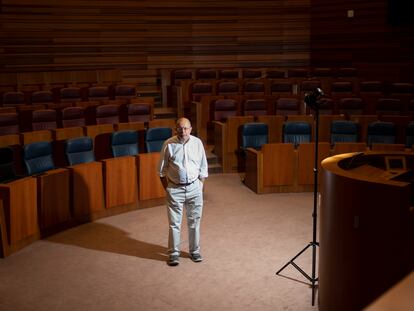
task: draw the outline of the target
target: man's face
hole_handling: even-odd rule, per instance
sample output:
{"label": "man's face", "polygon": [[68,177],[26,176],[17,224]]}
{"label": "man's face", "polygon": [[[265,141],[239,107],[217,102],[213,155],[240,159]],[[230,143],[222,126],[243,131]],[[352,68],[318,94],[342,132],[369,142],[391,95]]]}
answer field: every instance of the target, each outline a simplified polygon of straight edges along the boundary
{"label": "man's face", "polygon": [[178,138],[182,141],[186,141],[189,139],[191,132],[192,128],[188,121],[182,120],[177,124],[177,128],[176,129]]}

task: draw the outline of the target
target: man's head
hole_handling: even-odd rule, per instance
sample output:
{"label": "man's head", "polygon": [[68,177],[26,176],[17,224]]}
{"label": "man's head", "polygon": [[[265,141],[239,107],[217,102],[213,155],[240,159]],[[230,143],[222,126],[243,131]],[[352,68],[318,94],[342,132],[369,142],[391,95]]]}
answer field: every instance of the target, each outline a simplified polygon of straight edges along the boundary
{"label": "man's head", "polygon": [[177,135],[180,140],[180,141],[185,142],[190,138],[191,131],[192,129],[190,121],[186,118],[181,118],[177,120],[176,127]]}

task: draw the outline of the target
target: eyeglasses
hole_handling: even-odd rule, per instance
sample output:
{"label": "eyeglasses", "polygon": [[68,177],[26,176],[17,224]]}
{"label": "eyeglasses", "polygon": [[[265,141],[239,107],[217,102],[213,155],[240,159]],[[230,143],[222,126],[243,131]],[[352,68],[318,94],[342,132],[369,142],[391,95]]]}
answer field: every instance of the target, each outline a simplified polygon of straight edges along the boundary
{"label": "eyeglasses", "polygon": [[186,131],[192,128],[190,127],[177,127],[176,129],[178,132],[182,131]]}

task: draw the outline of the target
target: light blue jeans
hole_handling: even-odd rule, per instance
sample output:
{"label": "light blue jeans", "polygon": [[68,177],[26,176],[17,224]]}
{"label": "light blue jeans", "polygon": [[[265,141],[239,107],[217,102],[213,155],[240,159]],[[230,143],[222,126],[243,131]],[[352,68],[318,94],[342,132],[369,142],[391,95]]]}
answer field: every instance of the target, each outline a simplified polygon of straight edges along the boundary
{"label": "light blue jeans", "polygon": [[189,186],[181,186],[169,183],[166,192],[167,204],[169,223],[169,234],[168,251],[170,255],[180,255],[180,234],[184,207],[186,208],[186,212],[189,240],[189,252],[192,254],[200,253],[200,226],[203,204],[203,200],[202,181],[197,180]]}

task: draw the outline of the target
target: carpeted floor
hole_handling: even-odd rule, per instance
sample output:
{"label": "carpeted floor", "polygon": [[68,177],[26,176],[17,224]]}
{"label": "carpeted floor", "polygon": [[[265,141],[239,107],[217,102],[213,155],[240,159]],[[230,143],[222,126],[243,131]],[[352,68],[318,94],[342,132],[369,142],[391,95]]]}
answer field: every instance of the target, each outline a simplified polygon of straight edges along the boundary
{"label": "carpeted floor", "polygon": [[[179,267],[166,266],[166,246],[168,231],[166,210],[164,206],[139,210],[103,219],[74,228],[37,242],[5,259],[0,259],[0,310],[20,311],[25,310],[78,310],[179,310],[184,311],[259,310],[286,311],[317,310],[317,300],[311,305],[311,289],[306,279],[291,265],[284,269],[281,277],[274,274],[312,240],[312,225],[313,193],[256,195],[241,183],[238,174],[219,174],[210,176],[206,183],[204,212],[202,224],[202,253],[205,260],[201,263],[193,263],[188,257],[187,232],[183,223],[182,242],[183,251]],[[311,274],[312,255],[310,248],[295,261],[306,273]]]}

